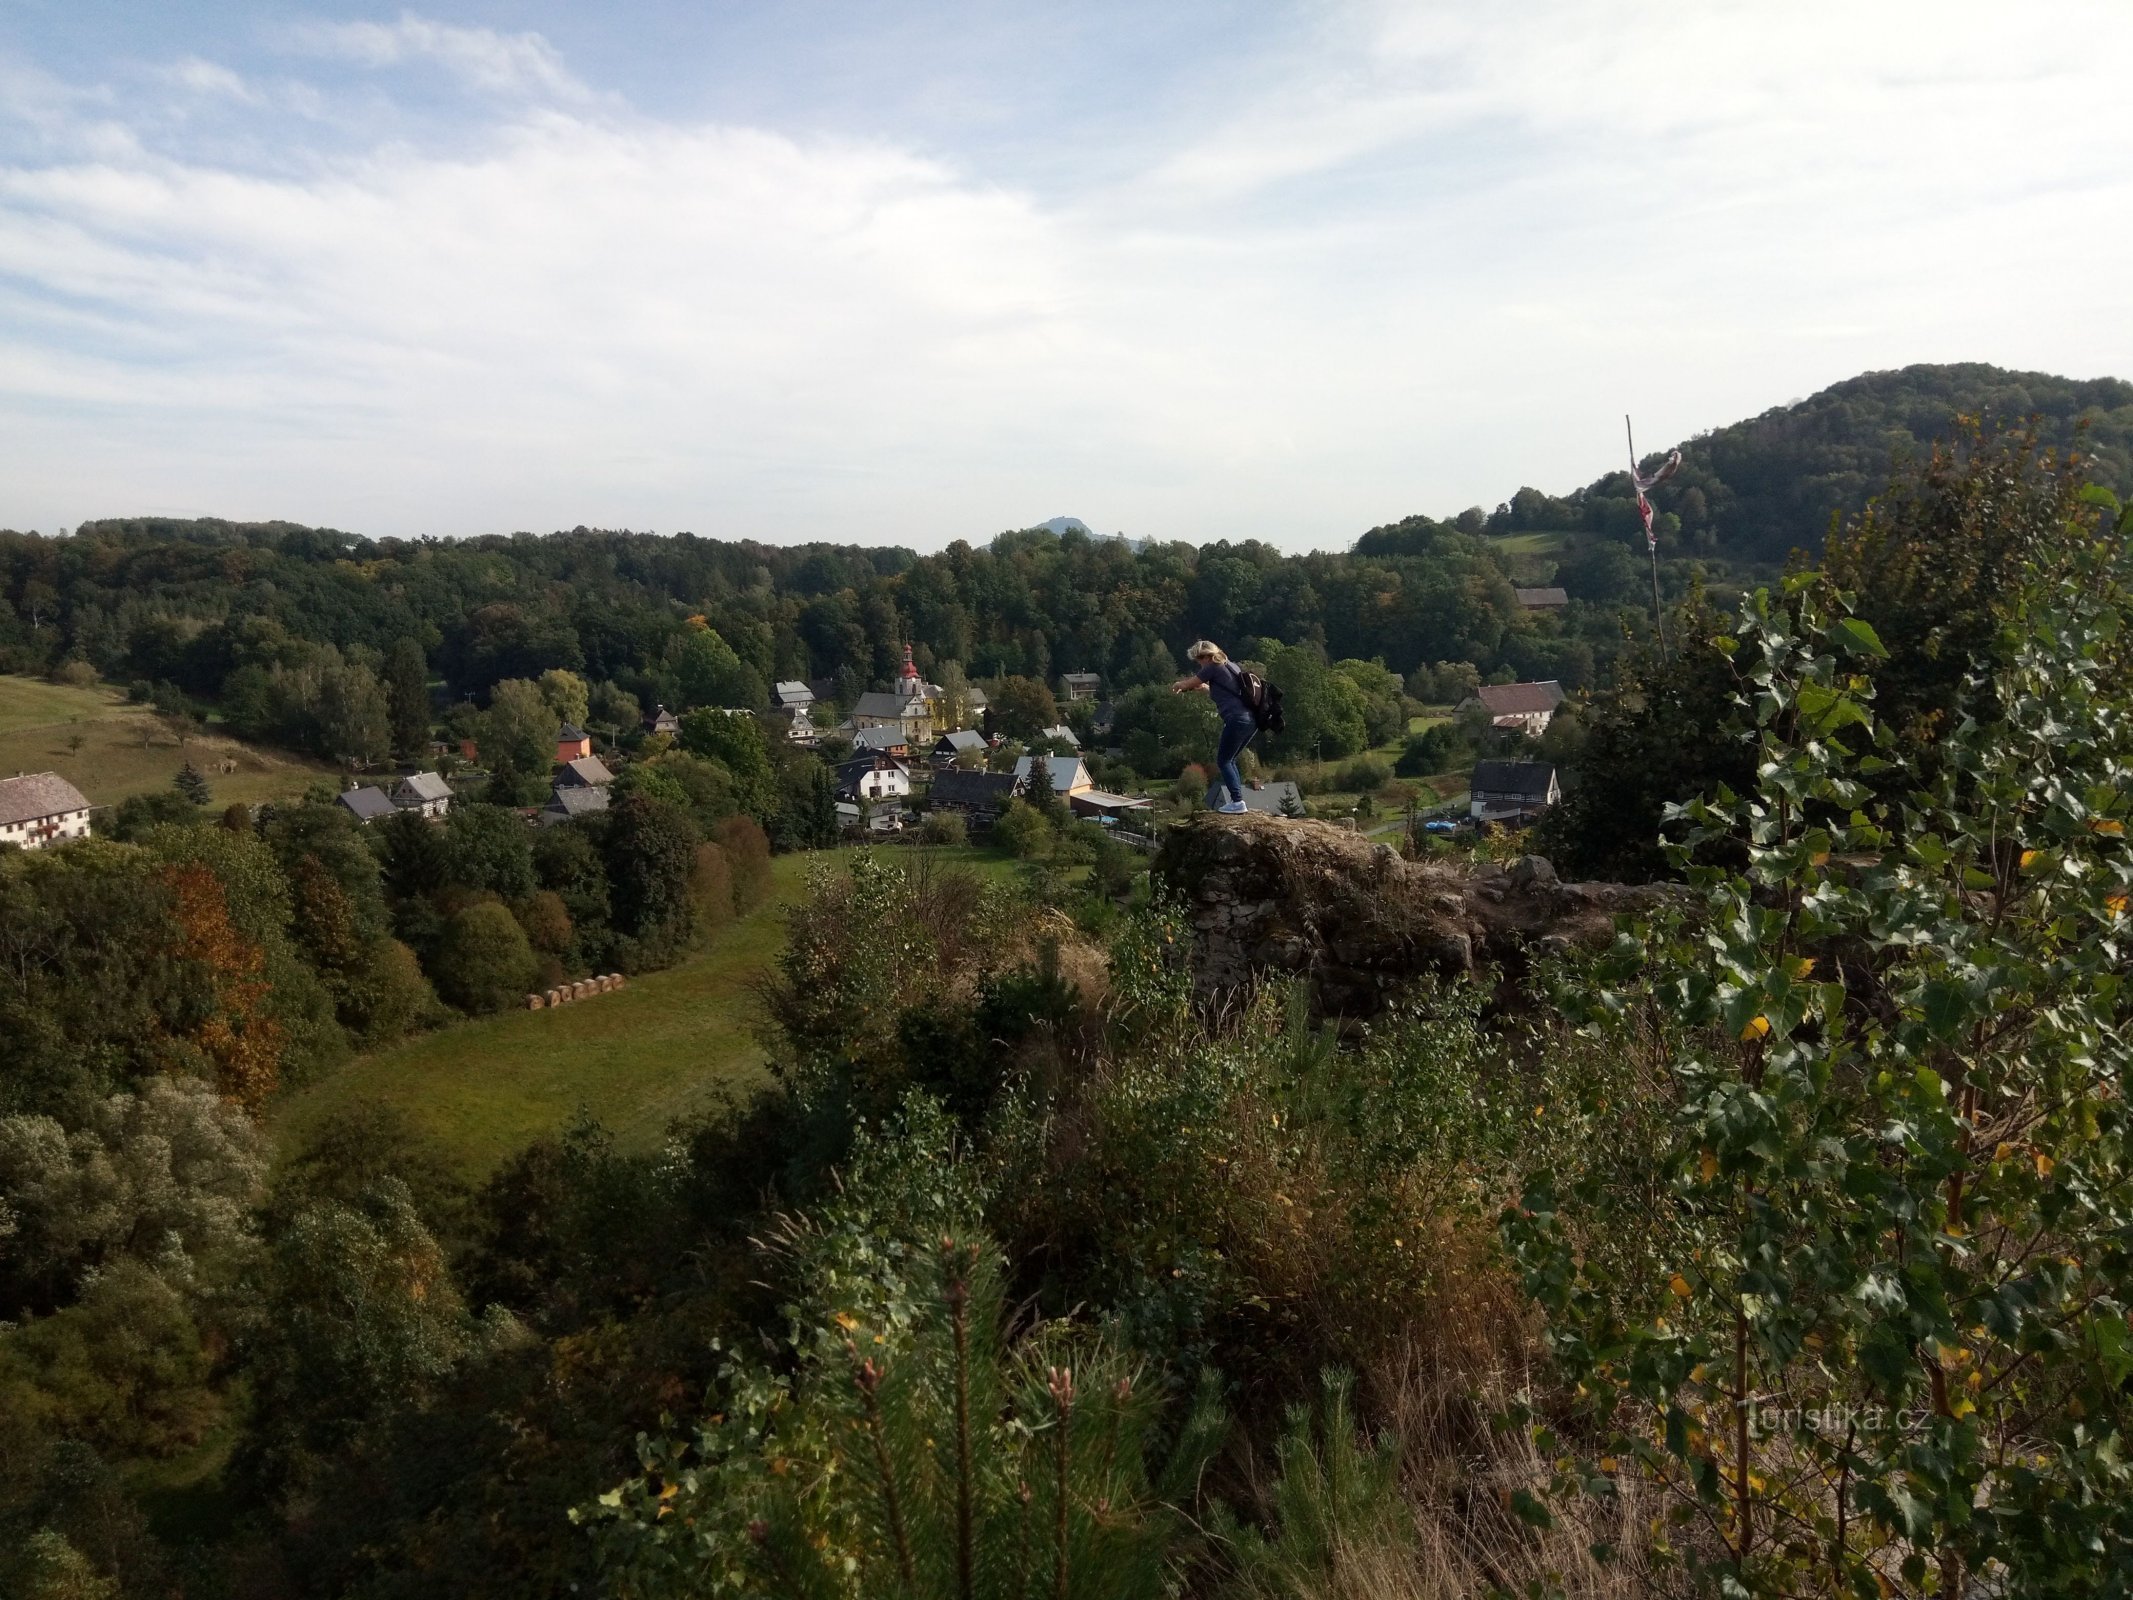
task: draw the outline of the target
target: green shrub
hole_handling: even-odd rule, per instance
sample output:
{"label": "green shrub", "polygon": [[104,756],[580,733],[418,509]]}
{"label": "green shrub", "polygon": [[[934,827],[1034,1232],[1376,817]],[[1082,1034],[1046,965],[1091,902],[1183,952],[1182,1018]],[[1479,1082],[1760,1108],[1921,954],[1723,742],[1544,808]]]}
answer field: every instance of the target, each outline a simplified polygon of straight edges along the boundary
{"label": "green shrub", "polygon": [[994,823],[991,835],[993,842],[1020,860],[1033,859],[1043,854],[1051,841],[1053,831],[1044,816],[1022,798],[1015,796]]}
{"label": "green shrub", "polygon": [[519,1000],[534,981],[539,964],[522,929],[506,907],[493,901],[466,906],[447,919],[434,960],[433,975],[442,997],[462,1010],[477,1014],[499,1010]]}

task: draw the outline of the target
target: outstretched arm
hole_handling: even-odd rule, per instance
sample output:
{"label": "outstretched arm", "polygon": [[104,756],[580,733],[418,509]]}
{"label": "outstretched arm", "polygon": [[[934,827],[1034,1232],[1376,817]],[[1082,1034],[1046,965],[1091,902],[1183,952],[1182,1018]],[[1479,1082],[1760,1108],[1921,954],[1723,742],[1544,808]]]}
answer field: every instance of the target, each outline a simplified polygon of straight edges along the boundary
{"label": "outstretched arm", "polygon": [[1176,681],[1171,687],[1171,693],[1206,692],[1209,686],[1195,675],[1189,675]]}

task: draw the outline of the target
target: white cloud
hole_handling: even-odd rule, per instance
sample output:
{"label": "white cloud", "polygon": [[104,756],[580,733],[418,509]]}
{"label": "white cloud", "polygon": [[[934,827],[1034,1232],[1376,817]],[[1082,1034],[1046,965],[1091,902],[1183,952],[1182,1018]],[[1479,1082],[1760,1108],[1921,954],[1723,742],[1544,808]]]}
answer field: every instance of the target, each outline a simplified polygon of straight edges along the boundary
{"label": "white cloud", "polygon": [[12,443],[0,524],[44,525],[133,508],[285,516],[385,532],[471,532],[592,522],[774,538],[849,537],[935,544],[1066,511],[1139,534],[1341,545],[1375,521],[1499,498],[1525,480],[1564,489],[1614,465],[1623,408],[1654,446],[1876,365],[1971,358],[2078,373],[2133,372],[2126,141],[2095,118],[2133,22],[2072,0],[2097,48],[2077,55],[1981,10],[1964,49],[1919,26],[1921,6],[1827,30],[1813,9],[1790,31],[1766,12],[1557,7],[1528,22],[1446,5],[1351,15],[1264,95],[1146,160],[1143,177],[1043,199],[985,181],[978,160],[923,157],[890,141],[814,139],[713,123],[660,124],[585,100],[546,43],[419,21],[335,34],[332,49],[382,65],[424,56],[523,99],[450,154],[399,143],[257,173],[114,141],[0,168],[0,426]]}
{"label": "white cloud", "polygon": [[260,98],[242,76],[227,67],[196,56],[185,56],[168,68],[166,75],[171,82],[198,95],[223,98],[247,105],[260,104]]}
{"label": "white cloud", "polygon": [[454,26],[404,12],[394,23],[360,22],[307,25],[291,35],[298,48],[379,69],[423,60],[441,65],[473,88],[496,94],[536,94],[569,101],[590,98],[585,86],[567,70],[559,53],[538,33],[503,34],[491,29]]}

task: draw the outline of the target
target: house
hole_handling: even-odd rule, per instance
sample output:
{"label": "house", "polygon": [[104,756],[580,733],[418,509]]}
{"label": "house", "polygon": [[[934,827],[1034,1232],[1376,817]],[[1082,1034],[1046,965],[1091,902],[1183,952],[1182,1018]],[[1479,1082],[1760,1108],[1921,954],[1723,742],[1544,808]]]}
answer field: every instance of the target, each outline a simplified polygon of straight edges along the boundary
{"label": "house", "polygon": [[902,763],[890,757],[870,754],[856,757],[841,764],[836,770],[837,794],[841,797],[857,800],[899,799],[911,793],[910,772]]}
{"label": "house", "polygon": [[391,798],[398,809],[418,811],[424,818],[440,819],[447,815],[452,797],[452,791],[448,783],[435,771],[410,773],[395,786]]}
{"label": "house", "polygon": [[566,763],[592,755],[592,743],[589,734],[569,722],[564,722],[557,733],[556,763]]}
{"label": "house", "polygon": [[1078,751],[1080,747],[1080,740],[1069,727],[1063,723],[1042,729],[1036,742],[1051,742],[1064,745],[1070,750]]}
{"label": "house", "polygon": [[1129,797],[1094,788],[1071,793],[1068,798],[1070,812],[1077,818],[1085,817],[1114,822],[1134,817],[1138,813],[1152,812],[1152,802],[1144,797]]}
{"label": "house", "polygon": [[586,755],[561,764],[554,781],[557,787],[598,787],[603,789],[614,781],[612,774],[597,757]]}
{"label": "house", "polygon": [[1069,672],[1062,674],[1061,680],[1067,702],[1072,703],[1094,700],[1100,691],[1101,675],[1094,672]]}
{"label": "house", "polygon": [[394,815],[398,809],[384,791],[373,785],[352,786],[337,796],[337,802],[352,815],[360,826]]}
{"label": "house", "polygon": [[536,819],[541,826],[554,826],[591,814],[608,810],[610,805],[610,792],[605,786],[587,785],[566,785],[559,780],[553,788],[549,803],[540,810]]}
{"label": "house", "polygon": [[0,844],[14,844],[26,850],[42,849],[54,843],[90,836],[90,803],[72,783],[52,771],[0,780]]}
{"label": "house", "polygon": [[1514,595],[1521,608],[1530,611],[1560,611],[1568,605],[1567,590],[1558,586],[1550,587],[1514,588]]}
{"label": "house", "polygon": [[1470,699],[1461,703],[1459,711],[1479,703],[1495,727],[1515,728],[1536,737],[1545,731],[1556,709],[1566,697],[1559,681],[1548,681],[1481,686]]}
{"label": "house", "polygon": [[781,680],[773,685],[770,708],[775,711],[800,711],[812,706],[817,697],[806,682],[795,680]]}
{"label": "house", "polygon": [[1522,824],[1534,820],[1541,812],[1561,799],[1556,767],[1550,762],[1495,759],[1478,761],[1471,779],[1469,814],[1476,821]]}
{"label": "house", "polygon": [[[1057,795],[1066,796],[1095,788],[1084,761],[1077,756],[1047,756],[1052,787]],[[1028,784],[1035,757],[1025,756],[1018,759],[1013,773],[1018,791]]]}
{"label": "house", "polygon": [[790,714],[783,718],[785,725],[785,736],[789,743],[811,748],[820,742],[820,736],[813,722],[809,705],[792,707]]}
{"label": "house", "polygon": [[1101,701],[1093,708],[1090,719],[1090,726],[1093,734],[1100,736],[1108,736],[1115,728],[1116,706],[1114,701]]}
{"label": "house", "polygon": [[936,767],[952,766],[963,755],[982,756],[990,746],[984,736],[974,730],[958,730],[941,735],[932,748],[931,759]]}
{"label": "house", "polygon": [[679,718],[660,703],[646,720],[645,727],[647,733],[679,736]]}
{"label": "house", "polygon": [[1247,783],[1244,790],[1244,802],[1248,813],[1269,814],[1301,817],[1307,812],[1299,786],[1293,781],[1276,780],[1257,783]]}
{"label": "house", "polygon": [[905,819],[901,807],[893,804],[868,810],[855,801],[837,801],[835,808],[841,828],[847,831],[859,831],[863,821],[867,831],[874,833],[888,833],[902,831]]}
{"label": "house", "polygon": [[935,777],[928,796],[929,810],[960,813],[976,828],[988,827],[996,814],[1004,808],[1017,790],[1017,779],[1013,774],[951,769],[940,771]]}
{"label": "house", "polygon": [[901,758],[910,755],[909,741],[899,725],[882,726],[860,726],[854,729],[850,739],[855,753],[877,753]]}

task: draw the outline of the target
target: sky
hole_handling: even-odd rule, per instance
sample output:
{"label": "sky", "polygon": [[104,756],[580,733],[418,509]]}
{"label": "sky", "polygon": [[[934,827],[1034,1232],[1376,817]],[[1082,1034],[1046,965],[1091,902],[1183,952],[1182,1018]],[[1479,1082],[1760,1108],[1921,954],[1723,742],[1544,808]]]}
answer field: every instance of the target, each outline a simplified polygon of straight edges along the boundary
{"label": "sky", "polygon": [[1966,359],[2078,377],[2133,376],[2133,5],[2123,0],[1696,0],[1409,0],[1081,0],[1076,4],[709,0],[298,6],[257,0],[0,0],[0,525],[53,531],[116,514],[281,518],[375,535],[448,536],[589,526],[936,547],[1066,515],[1134,537],[1343,549],[1371,525],[1502,501],[1523,483],[1562,493],[1621,464],[1624,413],[1648,451],[1873,369]]}

